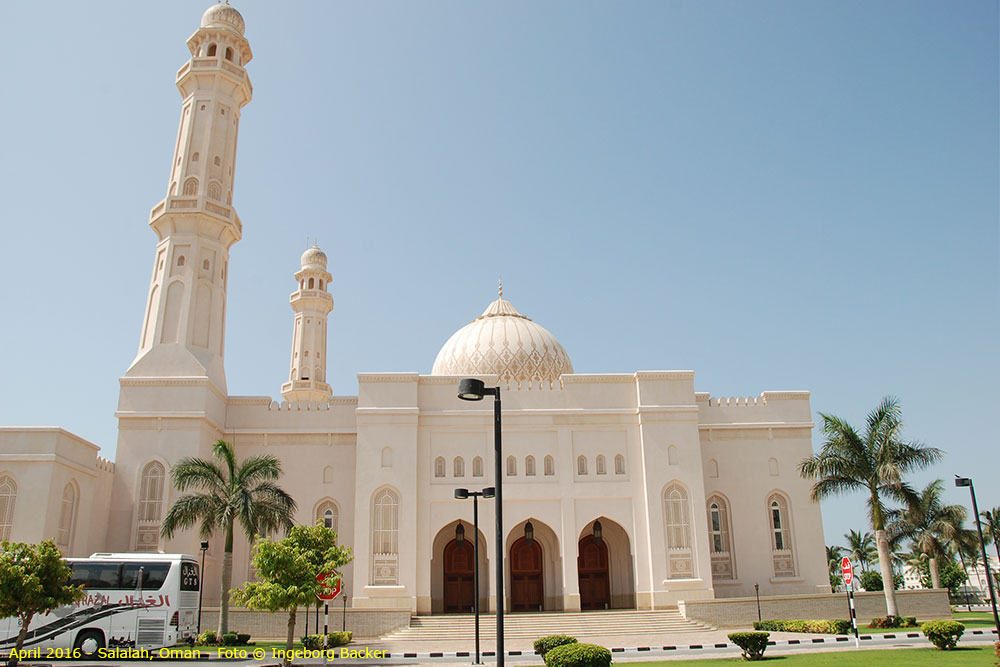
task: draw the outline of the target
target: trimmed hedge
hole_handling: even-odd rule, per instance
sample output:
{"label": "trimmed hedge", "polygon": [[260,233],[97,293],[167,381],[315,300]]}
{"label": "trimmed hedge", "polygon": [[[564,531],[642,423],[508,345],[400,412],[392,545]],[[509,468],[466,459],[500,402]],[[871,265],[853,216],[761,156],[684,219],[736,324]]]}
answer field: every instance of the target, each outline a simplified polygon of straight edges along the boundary
{"label": "trimmed hedge", "polygon": [[544,658],[548,651],[556,647],[571,644],[578,643],[575,637],[560,634],[543,637],[538,639],[533,642],[533,647],[536,653]]}
{"label": "trimmed hedge", "polygon": [[913,627],[917,627],[917,622],[916,617],[910,616],[890,616],[888,617],[871,619],[870,627],[878,629],[904,628]]}
{"label": "trimmed hedge", "polygon": [[218,640],[216,631],[212,630],[207,630],[198,636],[198,643],[208,645],[213,645],[217,644]]}
{"label": "trimmed hedge", "polygon": [[571,643],[555,647],[548,651],[545,657],[545,663],[547,667],[610,667],[612,659],[610,651],[603,647],[591,644]]}
{"label": "trimmed hedge", "polygon": [[238,635],[234,632],[229,632],[222,635],[221,640],[221,644],[224,646],[236,646],[238,643]]}
{"label": "trimmed hedge", "polygon": [[752,661],[761,660],[768,644],[769,632],[740,632],[728,634],[728,639],[741,648],[743,651],[742,655],[744,660]]}
{"label": "trimmed hedge", "polygon": [[937,620],[928,622],[923,624],[922,629],[923,634],[938,648],[944,650],[950,650],[955,648],[960,637],[964,634],[965,626],[961,622],[950,620]]}
{"label": "trimmed hedge", "polygon": [[339,631],[330,633],[327,635],[328,641],[328,647],[332,648],[350,644],[353,638],[353,631]]}
{"label": "trimmed hedge", "polygon": [[852,632],[851,621],[842,619],[832,620],[772,620],[753,622],[754,630],[777,632],[792,632],[826,634],[848,634]]}

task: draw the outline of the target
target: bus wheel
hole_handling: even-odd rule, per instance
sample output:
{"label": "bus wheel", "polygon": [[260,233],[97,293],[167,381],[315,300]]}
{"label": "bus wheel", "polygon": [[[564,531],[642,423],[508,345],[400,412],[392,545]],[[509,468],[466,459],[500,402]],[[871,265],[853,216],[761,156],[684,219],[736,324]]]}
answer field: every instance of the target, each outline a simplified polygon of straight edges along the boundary
{"label": "bus wheel", "polygon": [[93,657],[97,654],[98,650],[105,647],[105,641],[103,633],[97,630],[86,630],[78,634],[74,645],[74,649],[80,649],[84,657]]}

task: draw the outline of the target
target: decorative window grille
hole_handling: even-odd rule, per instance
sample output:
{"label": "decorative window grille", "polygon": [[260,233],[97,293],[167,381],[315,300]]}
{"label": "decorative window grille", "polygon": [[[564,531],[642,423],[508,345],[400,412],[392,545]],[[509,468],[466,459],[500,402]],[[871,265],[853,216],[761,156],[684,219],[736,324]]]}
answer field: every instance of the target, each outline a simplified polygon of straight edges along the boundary
{"label": "decorative window grille", "polygon": [[334,531],[339,532],[338,526],[339,522],[339,510],[336,504],[328,499],[318,505],[315,518],[316,521],[322,520],[324,527],[333,529]]}
{"label": "decorative window grille", "polygon": [[434,470],[434,476],[437,478],[441,478],[445,477],[445,461],[443,457],[438,457],[435,459]]}
{"label": "decorative window grille", "polygon": [[578,475],[588,475],[587,466],[587,460],[585,456],[582,455],[577,458],[578,471]]}
{"label": "decorative window grille", "polygon": [[56,544],[69,550],[71,543],[72,536],[75,519],[77,496],[75,488],[72,483],[67,483],[64,488],[62,499],[59,523],[56,540]]}
{"label": "decorative window grille", "polygon": [[525,476],[536,476],[536,470],[535,461],[534,457],[529,455],[525,460]]}
{"label": "decorative window grille", "polygon": [[712,572],[714,580],[731,580],[735,578],[729,521],[729,515],[727,503],[721,496],[716,495],[709,498],[707,503]]}
{"label": "decorative window grille", "polygon": [[165,468],[160,462],[154,461],[147,464],[143,470],[140,482],[138,498],[138,514],[135,551],[156,551],[158,547],[165,477]]}
{"label": "decorative window grille", "polygon": [[384,488],[374,493],[372,508],[372,533],[373,537],[372,560],[372,585],[398,585],[398,519],[399,497],[392,489]]}
{"label": "decorative window grille", "polygon": [[544,459],[544,474],[548,476],[554,475],[554,460],[552,456],[546,456]]}
{"label": "decorative window grille", "polygon": [[625,460],[623,455],[619,454],[615,456],[615,474],[620,475],[625,474]]}
{"label": "decorative window grille", "polygon": [[461,457],[456,457],[453,462],[453,473],[455,477],[464,477],[465,473],[465,468],[464,459]]}
{"label": "decorative window grille", "polygon": [[4,476],[0,478],[0,540],[9,540],[11,536],[15,503],[17,492],[17,486],[14,480],[9,476]]}
{"label": "decorative window grille", "polygon": [[509,456],[506,461],[506,472],[507,476],[517,476],[517,469],[516,460],[513,456]]}
{"label": "decorative window grille", "polygon": [[484,473],[483,472],[483,458],[476,456],[473,461],[473,477],[482,477]]}
{"label": "decorative window grille", "polygon": [[605,475],[607,471],[606,470],[606,458],[602,455],[598,455],[596,461],[596,475]]}
{"label": "decorative window grille", "polygon": [[783,495],[775,493],[768,500],[768,508],[772,542],[772,558],[773,570],[775,578],[790,577],[796,577],[792,537],[787,502]]}
{"label": "decorative window grille", "polygon": [[666,487],[663,494],[664,512],[664,524],[667,552],[667,579],[681,579],[693,577],[692,544],[690,526],[690,510],[688,494],[685,488],[676,483],[672,483]]}

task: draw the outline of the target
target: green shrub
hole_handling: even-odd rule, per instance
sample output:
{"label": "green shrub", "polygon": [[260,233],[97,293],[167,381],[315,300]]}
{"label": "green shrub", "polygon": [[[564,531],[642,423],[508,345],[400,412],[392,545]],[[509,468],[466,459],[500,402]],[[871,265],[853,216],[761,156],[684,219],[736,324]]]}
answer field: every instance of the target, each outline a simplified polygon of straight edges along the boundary
{"label": "green shrub", "polygon": [[851,630],[851,621],[840,619],[832,620],[773,620],[753,622],[754,630],[776,632],[793,632],[823,634],[848,634]]}
{"label": "green shrub", "polygon": [[328,647],[333,648],[349,644],[353,638],[353,631],[342,631],[340,632],[332,632],[327,635],[328,641]]}
{"label": "green shrub", "polygon": [[547,652],[556,647],[569,644],[577,643],[577,638],[566,635],[552,635],[540,638],[534,641],[533,646],[535,652],[544,658]]}
{"label": "green shrub", "polygon": [[304,648],[310,650],[318,650],[323,649],[324,635],[320,634],[312,634],[301,637],[301,641]]}
{"label": "green shrub", "polygon": [[208,630],[198,635],[198,642],[202,644],[209,645],[214,645],[218,643],[218,638],[216,632],[212,630]]}
{"label": "green shrub", "polygon": [[740,632],[727,635],[730,641],[731,641],[743,650],[743,659],[751,661],[763,659],[763,655],[766,649],[769,636],[769,632]]}
{"label": "green shrub", "polygon": [[229,632],[222,635],[222,645],[227,646],[235,646],[238,642],[238,638],[237,633]]}
{"label": "green shrub", "polygon": [[591,644],[571,643],[555,647],[548,651],[545,657],[545,663],[547,667],[610,667],[612,658],[609,650],[603,647]]}
{"label": "green shrub", "polygon": [[248,633],[237,633],[237,645],[243,646],[250,644],[251,635]]}
{"label": "green shrub", "polygon": [[873,628],[882,629],[917,627],[916,617],[908,616],[904,617],[898,616],[891,616],[882,618],[874,618],[869,625]]}
{"label": "green shrub", "polygon": [[950,620],[938,620],[928,622],[923,624],[922,629],[923,634],[938,648],[944,650],[948,650],[953,649],[964,632],[965,627],[961,622]]}

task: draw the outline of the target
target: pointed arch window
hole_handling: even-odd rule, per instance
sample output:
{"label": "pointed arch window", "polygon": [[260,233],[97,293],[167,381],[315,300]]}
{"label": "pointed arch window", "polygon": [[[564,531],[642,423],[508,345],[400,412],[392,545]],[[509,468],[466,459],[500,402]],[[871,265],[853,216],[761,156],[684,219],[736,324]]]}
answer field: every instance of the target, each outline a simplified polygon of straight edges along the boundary
{"label": "pointed arch window", "polygon": [[606,467],[606,458],[602,455],[598,455],[596,461],[596,475],[606,475],[607,472]]}
{"label": "pointed arch window", "polygon": [[197,195],[198,191],[198,180],[192,177],[188,179],[184,182],[183,189],[183,195]]}
{"label": "pointed arch window", "polygon": [[56,544],[68,551],[70,549],[73,530],[75,522],[77,499],[77,493],[73,483],[67,483],[64,488],[62,499],[58,529],[56,539]]}
{"label": "pointed arch window", "polygon": [[554,475],[554,460],[552,456],[548,455],[544,459],[544,473],[546,476],[550,476]]}
{"label": "pointed arch window", "polygon": [[145,466],[142,473],[139,487],[138,504],[138,519],[136,532],[135,551],[156,551],[158,547],[162,505],[165,477],[165,470],[163,464],[157,461],[152,461]]}
{"label": "pointed arch window", "polygon": [[321,521],[324,527],[333,529],[335,532],[339,532],[338,528],[339,522],[339,509],[333,501],[329,500],[325,500],[317,506],[315,517],[315,523]]}
{"label": "pointed arch window", "polygon": [[773,493],[768,500],[768,511],[772,545],[772,558],[773,570],[775,578],[786,577],[795,577],[795,567],[792,534],[787,500],[782,493]]}
{"label": "pointed arch window", "polygon": [[453,473],[455,477],[465,477],[465,465],[463,457],[456,457],[453,462]]}
{"label": "pointed arch window", "polygon": [[692,544],[690,526],[690,512],[689,497],[686,489],[678,483],[672,483],[664,489],[663,496],[664,528],[667,551],[667,579],[681,579],[693,577]]}
{"label": "pointed arch window", "polygon": [[231,47],[227,47],[225,53],[225,59],[229,61],[233,61],[233,50]]}
{"label": "pointed arch window", "polygon": [[482,477],[484,473],[483,470],[483,458],[476,456],[473,461],[472,471],[473,477]]}
{"label": "pointed arch window", "polygon": [[383,488],[374,493],[372,507],[372,560],[371,581],[374,586],[398,584],[398,521],[399,497],[393,489]]}
{"label": "pointed arch window", "polygon": [[15,503],[17,494],[17,485],[13,478],[8,475],[0,476],[0,540],[10,540],[11,536],[13,521]]}
{"label": "pointed arch window", "polygon": [[506,461],[506,472],[507,476],[517,476],[517,466],[515,457],[509,455]]}
{"label": "pointed arch window", "polygon": [[584,455],[580,455],[577,460],[578,471],[578,475],[588,475],[587,464],[587,459]]}
{"label": "pointed arch window", "polygon": [[208,46],[207,56],[212,57],[217,55],[217,46],[214,42]]}
{"label": "pointed arch window", "polygon": [[621,475],[625,474],[625,460],[623,455],[619,454],[615,457],[615,475]]}
{"label": "pointed arch window", "polygon": [[525,460],[525,476],[535,476],[536,472],[535,457],[528,455]]}
{"label": "pointed arch window", "polygon": [[708,499],[707,504],[712,573],[714,580],[730,580],[735,579],[728,506],[724,498],[718,495],[713,495]]}
{"label": "pointed arch window", "polygon": [[437,478],[441,478],[445,477],[445,461],[443,457],[436,457],[434,465],[434,476]]}

